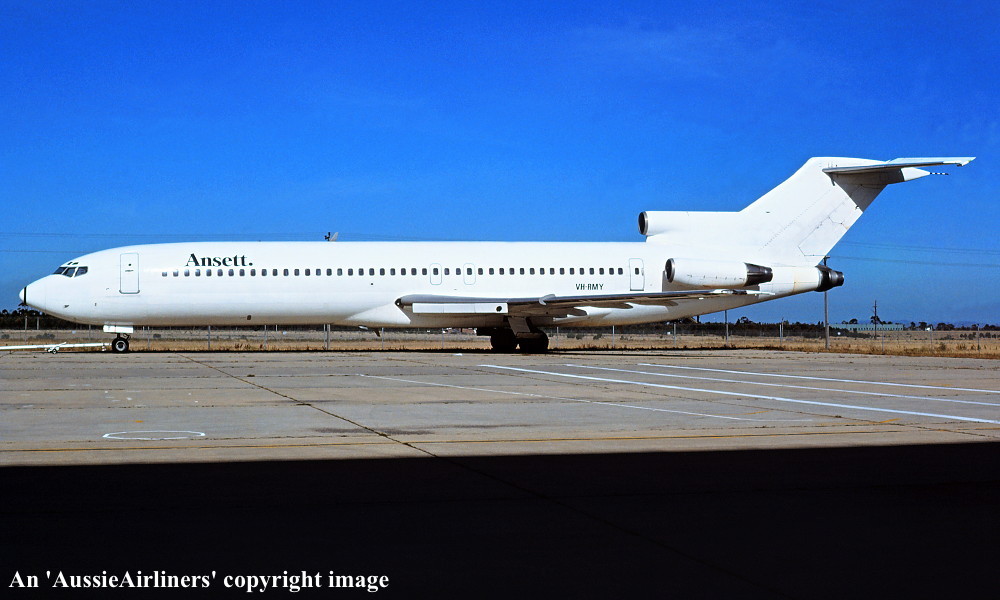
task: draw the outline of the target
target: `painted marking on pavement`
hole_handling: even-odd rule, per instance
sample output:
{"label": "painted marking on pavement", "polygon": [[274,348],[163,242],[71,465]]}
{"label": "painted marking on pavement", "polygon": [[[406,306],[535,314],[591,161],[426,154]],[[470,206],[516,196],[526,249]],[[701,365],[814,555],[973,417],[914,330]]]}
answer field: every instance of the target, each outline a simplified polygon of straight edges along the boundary
{"label": "painted marking on pavement", "polygon": [[764,422],[812,421],[812,419],[755,419],[682,411],[609,402],[551,396],[538,394],[464,386],[412,380],[390,377],[358,374],[363,377],[396,381],[431,386],[514,395],[538,398],[561,400],[584,403],[669,413],[716,418],[730,420]]}
{"label": "painted marking on pavement", "polygon": [[970,422],[1000,424],[1000,420],[993,420],[987,419],[892,409],[861,406],[805,400],[763,395],[696,388],[653,383],[586,376],[497,365],[479,365],[483,367],[577,379],[642,386],[719,395],[770,400],[780,402],[784,402],[864,411],[929,417]]}
{"label": "painted marking on pavement", "polygon": [[779,374],[707,368],[699,367],[642,363],[638,366],[649,366],[665,368],[696,370],[745,375],[754,375],[772,377],[801,379],[864,384],[944,390],[977,392],[993,394],[1000,394],[1000,390],[991,390],[927,385],[923,384],[908,384],[860,380],[828,378],[813,376]]}

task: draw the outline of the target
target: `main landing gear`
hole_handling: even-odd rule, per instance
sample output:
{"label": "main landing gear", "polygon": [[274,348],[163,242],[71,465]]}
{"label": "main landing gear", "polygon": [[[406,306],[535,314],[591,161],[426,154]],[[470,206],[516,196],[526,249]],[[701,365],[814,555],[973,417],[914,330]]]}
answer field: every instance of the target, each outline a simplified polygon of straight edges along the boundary
{"label": "main landing gear", "polygon": [[509,318],[507,321],[508,327],[481,328],[476,331],[478,335],[489,336],[493,351],[499,353],[513,353],[519,348],[522,353],[546,353],[549,346],[549,339],[543,331],[532,324],[526,319]]}
{"label": "main landing gear", "polygon": [[129,350],[129,342],[130,336],[127,334],[119,334],[114,339],[111,344],[112,351],[118,353],[127,353]]}

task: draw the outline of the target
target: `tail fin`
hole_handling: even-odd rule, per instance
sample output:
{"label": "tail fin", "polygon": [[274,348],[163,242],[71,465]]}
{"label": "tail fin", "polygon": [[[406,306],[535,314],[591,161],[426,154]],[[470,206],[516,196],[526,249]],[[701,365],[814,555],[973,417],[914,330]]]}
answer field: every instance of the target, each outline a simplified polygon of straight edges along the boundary
{"label": "tail fin", "polygon": [[970,157],[953,158],[904,158],[885,162],[853,158],[811,158],[787,180],[739,212],[647,212],[640,215],[640,231],[653,243],[675,243],[693,246],[705,246],[708,238],[725,239],[728,246],[741,246],[756,255],[791,264],[816,264],[826,255],[887,185],[916,179],[931,174],[917,167],[952,164],[962,166],[974,159]]}

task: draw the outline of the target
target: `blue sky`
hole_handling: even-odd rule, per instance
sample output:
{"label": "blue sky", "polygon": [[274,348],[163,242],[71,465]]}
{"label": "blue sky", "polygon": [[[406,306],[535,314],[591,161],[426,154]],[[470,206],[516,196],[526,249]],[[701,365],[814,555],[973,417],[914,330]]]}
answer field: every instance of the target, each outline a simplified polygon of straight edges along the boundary
{"label": "blue sky", "polygon": [[[0,308],[15,308],[17,289],[78,254],[131,243],[219,239],[320,240],[326,231],[340,231],[342,240],[471,240],[640,241],[635,218],[641,210],[739,210],[788,176],[810,156],[851,156],[885,159],[907,156],[978,156],[978,161],[949,175],[889,187],[833,252],[832,265],[846,273],[847,285],[831,293],[831,321],[868,317],[875,299],[885,320],[1000,322],[1000,218],[997,159],[1000,148],[1000,10],[987,2],[781,3],[568,2],[442,3],[233,2],[197,3],[9,2],[0,0],[0,198]],[[821,320],[822,295],[809,294],[733,313],[730,318]]]}

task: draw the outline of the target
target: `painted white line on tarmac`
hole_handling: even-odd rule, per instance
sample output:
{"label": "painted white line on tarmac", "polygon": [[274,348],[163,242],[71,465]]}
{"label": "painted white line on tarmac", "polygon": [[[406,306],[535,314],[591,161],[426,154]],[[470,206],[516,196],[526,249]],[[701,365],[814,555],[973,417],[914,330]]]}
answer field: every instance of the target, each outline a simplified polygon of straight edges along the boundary
{"label": "painted white line on tarmac", "polygon": [[752,375],[782,378],[788,378],[863,384],[943,390],[977,392],[992,394],[1000,394],[1000,390],[993,390],[926,385],[920,384],[908,384],[872,381],[830,378],[811,376],[781,374],[719,369],[685,366],[644,363],[639,363],[638,366],[649,366],[662,368],[683,369],[746,375]]}
{"label": "painted white line on tarmac", "polygon": [[892,394],[883,392],[875,392],[815,387],[795,385],[760,382],[721,378],[704,377],[692,375],[683,375],[622,369],[572,364],[567,364],[563,366],[578,368],[650,375],[652,376],[743,384],[804,390],[834,392],[848,394],[876,396],[894,398],[923,400],[976,405],[1000,407],[997,403],[941,398],[936,397]]}
{"label": "painted white line on tarmac", "polygon": [[422,385],[505,394],[547,399],[553,399],[584,403],[669,413],[742,421],[763,422],[795,422],[812,421],[812,419],[758,419],[699,413],[682,411],[631,405],[620,403],[587,400],[575,398],[558,397],[531,393],[453,385],[431,382],[426,382],[392,377],[357,374],[363,377],[388,380]]}
{"label": "painted white line on tarmac", "polygon": [[570,374],[496,365],[479,365],[484,367],[554,376],[612,383],[636,385],[666,389],[748,398],[752,398],[793,403],[874,412],[920,416],[979,423],[1000,424],[1000,421],[987,419],[892,409],[861,406],[796,399],[772,396],[695,388],[626,380],[622,380]]}

